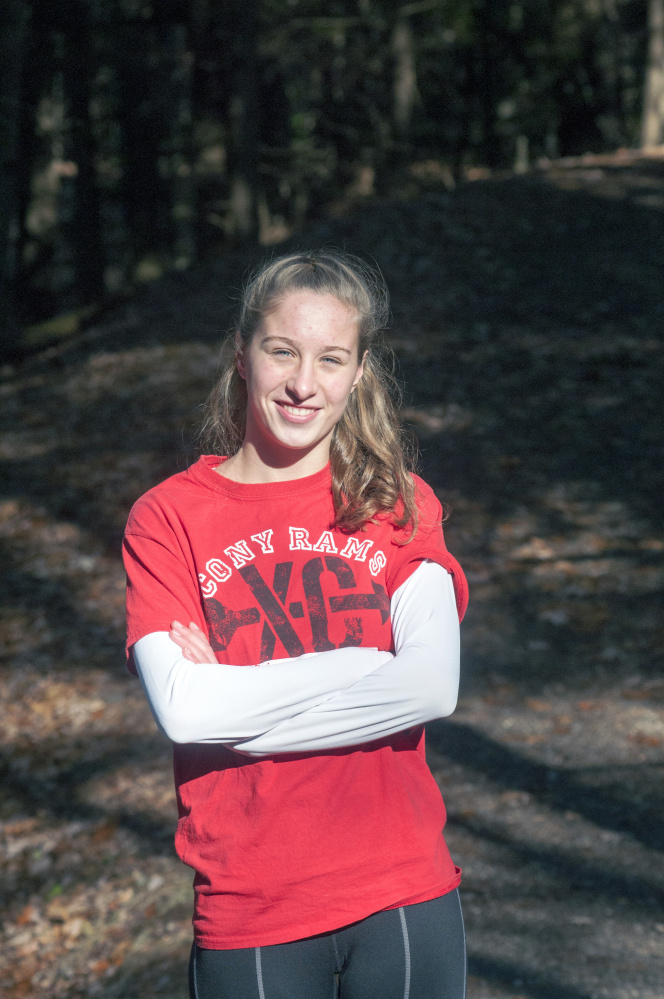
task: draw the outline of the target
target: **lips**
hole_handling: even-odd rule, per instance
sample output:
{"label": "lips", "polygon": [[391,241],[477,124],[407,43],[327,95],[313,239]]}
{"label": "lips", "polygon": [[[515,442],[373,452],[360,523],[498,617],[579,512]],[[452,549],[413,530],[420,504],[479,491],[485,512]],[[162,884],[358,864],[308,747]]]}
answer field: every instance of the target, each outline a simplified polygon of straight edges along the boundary
{"label": "lips", "polygon": [[320,409],[317,407],[300,407],[278,400],[276,404],[282,416],[289,422],[296,423],[306,423],[313,419]]}

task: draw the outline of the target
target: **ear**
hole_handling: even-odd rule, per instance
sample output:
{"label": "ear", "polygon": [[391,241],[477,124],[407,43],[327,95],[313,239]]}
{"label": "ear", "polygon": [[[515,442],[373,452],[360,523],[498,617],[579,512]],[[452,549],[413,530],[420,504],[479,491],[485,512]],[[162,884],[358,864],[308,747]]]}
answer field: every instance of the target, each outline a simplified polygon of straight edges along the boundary
{"label": "ear", "polygon": [[357,371],[351,388],[351,392],[354,391],[357,385],[361,379],[363,375],[364,371],[364,365],[368,352],[369,351],[365,351]]}

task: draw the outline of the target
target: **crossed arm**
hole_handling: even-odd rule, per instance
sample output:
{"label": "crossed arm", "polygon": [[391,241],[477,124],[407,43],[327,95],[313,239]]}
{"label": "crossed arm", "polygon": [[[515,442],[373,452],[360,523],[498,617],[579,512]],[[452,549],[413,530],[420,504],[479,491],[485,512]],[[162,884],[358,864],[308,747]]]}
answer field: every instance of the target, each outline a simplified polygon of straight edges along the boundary
{"label": "crossed arm", "polygon": [[459,672],[459,629],[452,579],[437,563],[423,562],[391,597],[391,612],[395,655],[366,648],[348,648],[263,664],[260,669],[219,664],[200,629],[179,627],[145,636],[134,645],[134,660],[157,726],[174,742],[219,742],[248,755],[319,751],[365,743],[452,713],[456,704]]}

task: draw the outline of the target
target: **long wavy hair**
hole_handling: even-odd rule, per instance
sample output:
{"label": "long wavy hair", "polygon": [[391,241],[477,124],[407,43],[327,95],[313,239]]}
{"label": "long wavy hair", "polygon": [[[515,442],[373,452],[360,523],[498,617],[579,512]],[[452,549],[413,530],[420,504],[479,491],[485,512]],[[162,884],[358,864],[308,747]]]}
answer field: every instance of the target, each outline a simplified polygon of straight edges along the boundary
{"label": "long wavy hair", "polygon": [[347,532],[354,532],[381,514],[390,514],[396,527],[409,529],[412,538],[417,527],[417,512],[412,475],[416,458],[414,439],[404,431],[398,413],[401,397],[394,375],[394,357],[381,336],[389,319],[389,298],[385,283],[379,272],[355,256],[327,249],[318,252],[289,254],[266,263],[250,277],[242,297],[237,323],[222,349],[221,375],[206,403],[200,442],[205,450],[231,457],[241,448],[246,428],[247,388],[236,367],[238,353],[246,347],[268,313],[290,292],[303,290],[332,295],[353,309],[358,318],[358,361],[366,354],[363,374],[333,432],[330,451],[331,474],[336,527]]}

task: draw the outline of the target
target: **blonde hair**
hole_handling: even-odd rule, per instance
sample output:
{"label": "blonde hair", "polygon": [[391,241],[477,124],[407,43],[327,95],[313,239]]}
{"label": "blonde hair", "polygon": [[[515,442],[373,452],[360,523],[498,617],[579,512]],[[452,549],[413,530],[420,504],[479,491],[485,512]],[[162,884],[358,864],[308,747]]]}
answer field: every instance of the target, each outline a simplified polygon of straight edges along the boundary
{"label": "blonde hair", "polygon": [[245,435],[247,399],[246,384],[236,369],[237,351],[246,347],[268,313],[291,291],[308,290],[322,295],[330,294],[354,310],[358,318],[358,360],[366,354],[363,375],[348,400],[345,411],[333,430],[330,455],[335,526],[347,532],[357,531],[381,513],[390,513],[397,528],[412,527],[412,538],[418,522],[412,475],[416,452],[412,438],[405,434],[398,413],[401,395],[393,374],[394,360],[381,335],[389,319],[389,298],[385,283],[379,272],[355,256],[328,249],[317,252],[291,254],[268,262],[251,276],[243,293],[237,327],[225,343],[222,354],[222,374],[207,401],[201,436],[204,447],[215,453],[231,456],[240,449]]}

